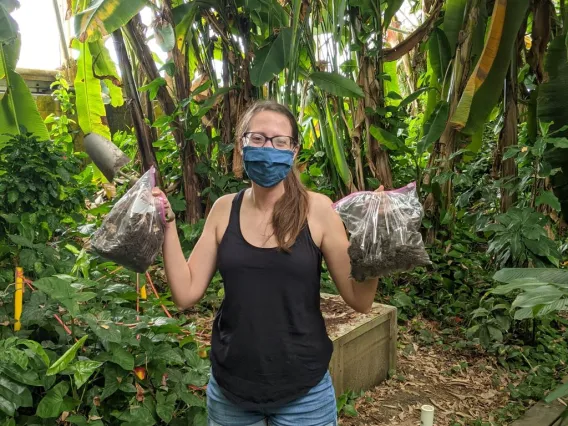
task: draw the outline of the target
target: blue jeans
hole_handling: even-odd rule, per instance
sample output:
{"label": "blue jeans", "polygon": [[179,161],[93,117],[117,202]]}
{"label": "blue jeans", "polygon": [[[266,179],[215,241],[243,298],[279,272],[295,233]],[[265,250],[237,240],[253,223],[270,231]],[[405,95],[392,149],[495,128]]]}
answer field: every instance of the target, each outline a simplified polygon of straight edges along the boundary
{"label": "blue jeans", "polygon": [[212,374],[207,389],[208,426],[334,426],[338,426],[335,394],[329,371],[319,384],[314,387],[305,395],[289,403],[278,408],[264,411],[248,411],[241,408],[226,399]]}

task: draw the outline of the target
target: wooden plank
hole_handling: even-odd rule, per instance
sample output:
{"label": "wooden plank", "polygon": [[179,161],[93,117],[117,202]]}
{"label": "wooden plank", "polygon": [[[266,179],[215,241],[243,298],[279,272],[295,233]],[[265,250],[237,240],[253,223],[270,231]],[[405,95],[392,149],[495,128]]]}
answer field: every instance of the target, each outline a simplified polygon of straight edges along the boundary
{"label": "wooden plank", "polygon": [[529,409],[522,418],[519,419],[512,423],[511,426],[552,426],[559,418],[566,407],[557,401],[555,401],[551,404],[547,404],[541,401],[536,404]]}

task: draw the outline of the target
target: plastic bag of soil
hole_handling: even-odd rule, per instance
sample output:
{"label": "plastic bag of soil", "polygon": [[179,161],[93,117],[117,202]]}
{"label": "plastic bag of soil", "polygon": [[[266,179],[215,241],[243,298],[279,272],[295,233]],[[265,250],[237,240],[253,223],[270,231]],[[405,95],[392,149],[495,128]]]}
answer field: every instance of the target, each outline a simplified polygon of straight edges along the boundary
{"label": "plastic bag of soil", "polygon": [[351,194],[336,202],[333,206],[342,219],[350,235],[350,245],[348,251],[351,262],[351,276],[357,281],[389,275],[393,273],[407,271],[419,266],[426,266],[432,264],[425,249],[420,230],[423,213],[423,208],[418,198],[415,182],[404,187],[390,191],[376,192],[364,191]]}
{"label": "plastic bag of soil", "polygon": [[155,260],[162,246],[164,238],[165,217],[164,200],[153,196],[152,189],[155,185],[155,170],[152,166],[120,199],[104,219],[100,227],[92,236],[91,243],[94,250],[101,256],[139,273],[144,273]]}

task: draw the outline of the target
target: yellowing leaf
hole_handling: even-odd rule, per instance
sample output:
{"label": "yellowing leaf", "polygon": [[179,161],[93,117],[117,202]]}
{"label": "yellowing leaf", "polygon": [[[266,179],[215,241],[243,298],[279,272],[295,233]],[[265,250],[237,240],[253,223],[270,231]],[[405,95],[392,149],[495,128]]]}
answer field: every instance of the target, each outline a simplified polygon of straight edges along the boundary
{"label": "yellowing leaf", "polygon": [[474,95],[478,88],[482,85],[486,78],[496,57],[504,27],[507,4],[507,0],[496,0],[492,17],[489,35],[480,59],[469,80],[463,94],[455,114],[451,121],[457,129],[462,129],[466,125]]}
{"label": "yellowing leaf", "polygon": [[80,42],[90,41],[94,41],[104,36],[109,34],[125,25],[147,4],[147,0],[99,0],[91,7],[77,14],[74,19],[75,32]]}

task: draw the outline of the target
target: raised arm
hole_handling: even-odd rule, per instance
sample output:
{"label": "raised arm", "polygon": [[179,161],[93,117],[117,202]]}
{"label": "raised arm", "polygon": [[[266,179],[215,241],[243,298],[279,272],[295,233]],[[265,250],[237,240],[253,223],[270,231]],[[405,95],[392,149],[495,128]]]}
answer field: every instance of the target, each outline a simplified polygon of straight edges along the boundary
{"label": "raised arm", "polygon": [[378,278],[373,279],[369,279],[363,282],[357,282],[350,277],[351,268],[350,259],[348,253],[349,242],[347,236],[342,220],[332,207],[332,201],[327,197],[317,193],[314,202],[314,208],[317,209],[317,216],[321,223],[323,231],[321,245],[321,249],[330,274],[338,289],[340,294],[347,304],[357,311],[362,313],[366,313],[371,309],[378,286]]}
{"label": "raised arm", "polygon": [[213,206],[208,216],[202,233],[187,261],[184,256],[174,221],[170,222],[166,228],[163,249],[163,254],[166,277],[171,290],[174,302],[181,309],[186,309],[196,304],[203,296],[216,270],[217,250],[218,245],[216,233],[218,225],[223,217],[224,209],[227,200],[219,199]]}

